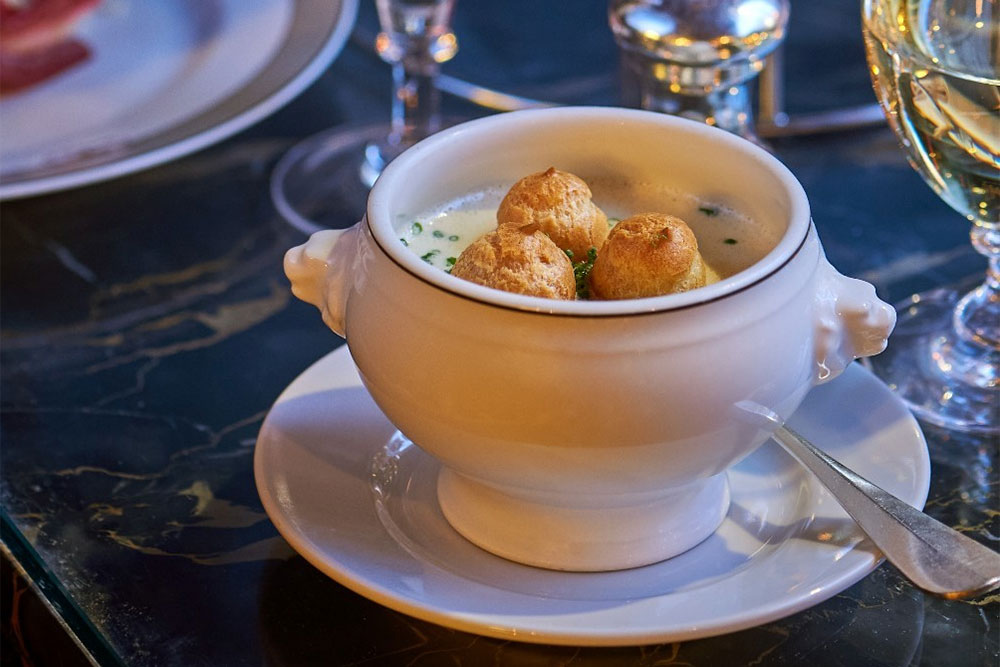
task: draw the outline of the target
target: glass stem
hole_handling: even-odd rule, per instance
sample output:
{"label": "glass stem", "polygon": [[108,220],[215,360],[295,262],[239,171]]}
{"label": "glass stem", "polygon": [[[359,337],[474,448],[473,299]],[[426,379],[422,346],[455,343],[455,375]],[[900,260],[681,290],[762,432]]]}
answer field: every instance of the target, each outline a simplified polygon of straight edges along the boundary
{"label": "glass stem", "polygon": [[435,83],[439,68],[439,64],[428,58],[425,63],[416,57],[408,57],[401,63],[393,66],[392,124],[386,148],[392,152],[383,155],[388,161],[410,146],[440,129],[440,93]]}
{"label": "glass stem", "polygon": [[993,225],[985,223],[974,223],[970,234],[974,248],[988,259],[987,275],[984,283],[961,299],[955,311],[954,322],[959,335],[965,340],[1000,351],[1000,225]]}
{"label": "glass stem", "polygon": [[450,29],[450,20],[455,0],[375,0],[382,30],[376,41],[376,50],[383,59],[392,65],[393,90],[391,112],[391,128],[386,138],[367,145],[360,171],[362,181],[371,186],[386,164],[412,145],[438,131],[441,125],[440,112],[440,93],[436,86],[440,65],[453,57],[458,49],[457,41]]}
{"label": "glass stem", "polygon": [[985,390],[1000,389],[1000,225],[978,222],[973,225],[971,233],[972,243],[976,250],[988,258],[988,267],[985,281],[958,301],[953,313],[954,334],[937,339],[932,345],[932,356],[937,369],[946,376]]}
{"label": "glass stem", "polygon": [[370,187],[386,165],[406,149],[440,129],[440,92],[435,84],[440,65],[427,54],[410,54],[392,65],[393,90],[391,108],[391,124],[389,133],[384,139],[369,144],[365,150],[365,157],[361,166],[361,178]]}

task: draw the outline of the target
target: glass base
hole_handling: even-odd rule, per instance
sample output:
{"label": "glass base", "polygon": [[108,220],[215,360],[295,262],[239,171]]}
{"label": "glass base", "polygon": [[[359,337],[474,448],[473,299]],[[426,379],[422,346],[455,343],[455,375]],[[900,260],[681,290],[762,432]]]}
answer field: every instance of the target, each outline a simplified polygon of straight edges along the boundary
{"label": "glass base", "polygon": [[370,188],[383,165],[369,164],[369,155],[379,153],[365,150],[372,144],[385,139],[390,130],[388,124],[353,128],[337,128],[310,137],[291,148],[279,161],[271,176],[271,196],[276,209],[289,224],[308,235],[323,229],[345,228],[357,222],[364,214]]}
{"label": "glass base", "polygon": [[995,433],[1000,431],[1000,388],[997,384],[1000,360],[1000,353],[996,350],[966,342],[958,337],[953,326],[953,313],[962,293],[947,289],[940,289],[916,295],[897,305],[898,321],[886,351],[874,357],[864,360],[864,364],[902,399],[919,419],[949,429],[973,433]]}

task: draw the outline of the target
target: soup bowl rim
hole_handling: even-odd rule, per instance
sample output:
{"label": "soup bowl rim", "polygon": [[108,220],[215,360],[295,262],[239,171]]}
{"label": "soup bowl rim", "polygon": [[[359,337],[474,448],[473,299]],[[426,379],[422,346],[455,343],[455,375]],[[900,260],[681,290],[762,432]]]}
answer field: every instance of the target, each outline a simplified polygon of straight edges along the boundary
{"label": "soup bowl rim", "polygon": [[[765,150],[742,138],[699,122],[648,111],[613,107],[562,107],[551,109],[523,110],[472,120],[442,131],[418,143],[390,162],[376,182],[370,194],[364,223],[378,249],[399,268],[428,286],[480,304],[533,313],[580,317],[598,317],[639,315],[681,310],[716,302],[739,294],[764,281],[775,277],[805,247],[811,224],[809,202],[802,186],[787,167]],[[543,123],[556,124],[567,121],[600,124],[621,124],[645,125],[653,129],[685,133],[720,144],[724,148],[739,152],[769,171],[785,189],[789,199],[788,224],[784,234],[767,254],[747,268],[710,285],[686,292],[643,298],[602,301],[590,300],[559,300],[518,294],[480,285],[455,277],[423,260],[400,242],[400,232],[392,224],[392,201],[396,184],[430,154],[456,142],[474,143],[477,137],[495,132],[517,133],[519,129]]]}

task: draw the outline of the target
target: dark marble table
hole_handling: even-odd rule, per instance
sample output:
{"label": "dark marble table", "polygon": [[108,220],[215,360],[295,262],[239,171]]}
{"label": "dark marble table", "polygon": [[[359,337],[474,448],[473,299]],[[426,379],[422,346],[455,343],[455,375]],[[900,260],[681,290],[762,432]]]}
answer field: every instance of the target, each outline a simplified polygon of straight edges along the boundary
{"label": "dark marble table", "polygon": [[[342,342],[321,325],[314,309],[292,298],[280,268],[283,251],[303,238],[277,218],[266,188],[273,162],[297,139],[328,126],[387,118],[388,73],[361,40],[355,40],[308,92],[273,116],[222,144],[162,167],[79,190],[3,203],[0,229],[2,321],[2,543],[66,633],[101,664],[154,665],[830,665],[997,665],[1000,648],[1000,596],[949,602],[920,593],[887,564],[832,599],[790,617],[730,635],[676,644],[605,649],[528,645],[479,637],[416,620],[377,605],[326,578],[292,551],[263,514],[250,468],[256,435],[273,399],[299,372]],[[887,128],[778,140],[773,149],[805,185],[829,257],[843,272],[869,279],[890,302],[923,288],[976,277],[985,267],[968,243],[967,228],[909,169]],[[447,73],[524,95],[567,103],[615,104],[620,100],[618,63],[599,0],[567,4],[460,0],[456,23],[463,47]],[[854,3],[811,3],[795,2],[787,54],[788,106],[793,113],[871,102]],[[996,439],[967,437],[926,426],[933,469],[928,513],[995,548],[1000,537]],[[455,116],[483,115],[486,111],[449,97],[446,111]],[[364,2],[357,27],[365,36],[375,33],[374,11]]]}

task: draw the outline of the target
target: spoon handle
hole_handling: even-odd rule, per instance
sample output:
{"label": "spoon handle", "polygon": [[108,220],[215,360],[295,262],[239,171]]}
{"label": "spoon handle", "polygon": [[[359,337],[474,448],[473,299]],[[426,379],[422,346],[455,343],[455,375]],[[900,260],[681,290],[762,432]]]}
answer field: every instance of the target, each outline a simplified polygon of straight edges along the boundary
{"label": "spoon handle", "polygon": [[1000,554],[928,516],[875,485],[821,451],[802,436],[783,426],[779,426],[773,437],[820,480],[891,563],[915,584],[924,590],[949,599],[973,597],[1000,587]]}

